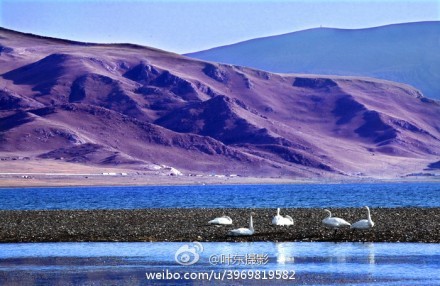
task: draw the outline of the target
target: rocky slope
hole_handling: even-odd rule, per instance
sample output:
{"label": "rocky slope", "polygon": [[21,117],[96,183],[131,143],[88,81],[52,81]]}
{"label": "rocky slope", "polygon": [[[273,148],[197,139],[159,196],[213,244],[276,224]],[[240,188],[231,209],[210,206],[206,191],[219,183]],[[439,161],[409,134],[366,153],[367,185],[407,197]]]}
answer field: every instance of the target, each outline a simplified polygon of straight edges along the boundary
{"label": "rocky slope", "polygon": [[163,165],[175,167],[184,173],[229,174],[275,177],[337,178],[362,176],[389,177],[403,176],[435,166],[440,156],[440,103],[426,98],[417,90],[409,86],[371,78],[276,74],[241,67],[195,60],[156,49],[127,44],[91,44],[41,37],[0,29],[0,157],[25,156],[33,160],[55,160],[100,166],[125,166],[132,169],[153,170]]}

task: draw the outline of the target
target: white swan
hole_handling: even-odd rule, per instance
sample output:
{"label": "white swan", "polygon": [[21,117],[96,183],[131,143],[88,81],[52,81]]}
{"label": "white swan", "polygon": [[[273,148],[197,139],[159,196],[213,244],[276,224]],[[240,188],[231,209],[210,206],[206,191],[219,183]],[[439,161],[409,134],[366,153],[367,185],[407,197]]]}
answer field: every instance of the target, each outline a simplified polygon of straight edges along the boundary
{"label": "white swan", "polygon": [[228,234],[232,236],[248,236],[253,235],[255,231],[254,231],[252,215],[255,213],[251,213],[249,223],[249,228],[241,228],[230,230]]}
{"label": "white swan", "polygon": [[369,207],[367,206],[364,207],[367,209],[367,219],[363,219],[356,222],[352,224],[350,228],[355,229],[369,229],[373,227],[374,225],[374,223],[371,218],[370,211]]}
{"label": "white swan", "polygon": [[231,225],[232,223],[232,219],[228,216],[221,216],[209,221],[208,223],[210,224],[221,225]]}
{"label": "white swan", "polygon": [[272,219],[272,223],[273,225],[282,226],[287,226],[292,225],[294,224],[293,219],[289,216],[287,215],[284,217],[280,215],[280,208],[277,208],[277,215]]}
{"label": "white swan", "polygon": [[331,228],[336,230],[342,227],[346,227],[350,226],[350,223],[341,218],[330,216],[332,215],[330,211],[328,209],[324,209],[324,211],[328,213],[328,217],[322,220],[322,224],[326,227]]}

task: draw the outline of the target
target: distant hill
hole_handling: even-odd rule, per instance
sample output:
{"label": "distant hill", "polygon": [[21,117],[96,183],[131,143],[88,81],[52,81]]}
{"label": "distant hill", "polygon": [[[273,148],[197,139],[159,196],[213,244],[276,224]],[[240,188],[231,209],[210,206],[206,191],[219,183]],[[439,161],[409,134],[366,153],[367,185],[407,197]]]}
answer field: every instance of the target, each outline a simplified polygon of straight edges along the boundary
{"label": "distant hill", "polygon": [[367,76],[385,79],[409,84],[420,90],[425,96],[435,99],[440,99],[440,22],[417,22],[391,25],[374,28],[349,30],[345,29],[317,28],[276,36],[261,38],[199,52],[187,54],[187,56],[199,59],[250,67],[278,73],[307,73],[314,74]]}
{"label": "distant hill", "polygon": [[440,155],[440,103],[424,97],[411,86],[372,78],[305,75],[281,75],[243,67],[206,62],[151,48],[127,44],[106,45],[74,42],[30,35],[0,28],[0,169],[16,156],[39,162],[75,163],[91,166],[119,166],[143,171],[175,168],[186,174],[234,174],[245,176],[304,178],[355,178],[368,176],[380,178],[394,178],[424,171],[434,172]]}

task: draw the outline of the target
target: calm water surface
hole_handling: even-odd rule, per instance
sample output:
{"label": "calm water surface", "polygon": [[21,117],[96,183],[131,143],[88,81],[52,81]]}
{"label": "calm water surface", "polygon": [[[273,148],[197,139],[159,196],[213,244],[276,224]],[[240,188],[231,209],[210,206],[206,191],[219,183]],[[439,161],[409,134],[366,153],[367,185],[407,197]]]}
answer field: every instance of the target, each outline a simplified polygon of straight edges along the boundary
{"label": "calm water surface", "polygon": [[[440,285],[440,244],[400,243],[306,243],[297,242],[286,243],[256,242],[252,243],[202,243],[203,251],[199,246],[183,243],[50,243],[0,244],[0,285],[124,285],[175,284],[190,285],[209,284],[208,279],[178,280],[155,280],[146,278],[146,273],[187,273],[229,273],[235,270],[259,271],[268,278],[270,274],[276,271],[286,271],[293,280],[283,279],[275,279],[259,280],[251,279],[215,281],[215,284],[234,285],[276,284],[319,285]],[[185,245],[199,253],[199,259],[194,265],[182,266],[176,262],[175,253]],[[213,263],[213,257],[247,257],[246,260],[228,260],[248,262],[247,265],[237,262],[233,265],[228,264],[226,259],[222,262]],[[255,261],[247,258],[261,257],[260,264],[251,264]]]}
{"label": "calm water surface", "polygon": [[[169,273],[183,275],[187,273],[226,273],[224,282],[216,280],[214,284],[231,285],[279,284],[316,285],[440,285],[440,244],[380,243],[260,243],[204,243],[202,252],[192,244],[182,250],[196,249],[200,259],[192,266],[182,266],[176,262],[176,252],[185,247],[186,243],[24,243],[0,244],[0,285],[201,285],[213,284],[205,279],[179,280],[147,279],[146,274]],[[400,184],[338,184],[284,185],[193,186],[45,188],[0,188],[0,210],[65,209],[118,209],[167,208],[284,207],[356,207],[367,205],[374,207],[440,207],[440,184],[430,183],[404,183]],[[255,275],[259,270],[261,280],[249,279],[232,280],[227,278],[237,278],[237,270],[251,271],[246,275]],[[246,255],[263,257],[265,263],[246,265],[241,263]],[[192,261],[194,252],[182,252],[177,257],[183,257],[185,261]],[[293,279],[268,279],[277,273],[284,274]],[[226,263],[233,258],[234,264]]]}
{"label": "calm water surface", "polygon": [[407,207],[411,206],[424,207],[440,207],[440,183],[394,183],[392,184],[314,184],[284,185],[242,185],[208,186],[152,186],[120,187],[86,187],[64,188],[0,188],[0,209],[19,210],[52,209],[128,209],[151,208],[210,208],[283,207],[357,207],[367,205],[371,207]]}

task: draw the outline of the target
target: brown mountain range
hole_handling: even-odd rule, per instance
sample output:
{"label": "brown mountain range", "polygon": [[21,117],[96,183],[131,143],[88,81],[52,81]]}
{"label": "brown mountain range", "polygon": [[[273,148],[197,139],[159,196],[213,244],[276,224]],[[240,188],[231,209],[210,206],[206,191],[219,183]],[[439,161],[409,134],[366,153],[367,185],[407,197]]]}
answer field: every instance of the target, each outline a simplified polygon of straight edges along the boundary
{"label": "brown mountain range", "polygon": [[199,61],[156,49],[128,44],[91,44],[42,37],[0,29],[0,157],[26,156],[31,160],[69,162],[98,166],[123,166],[130,169],[155,169],[162,165],[171,166],[187,173],[237,174],[245,176],[320,178],[335,178],[367,176],[378,177],[396,177],[424,171],[427,167],[435,171],[440,157],[440,104],[423,96],[420,92],[410,86],[371,78],[307,75],[275,74],[242,67]]}

